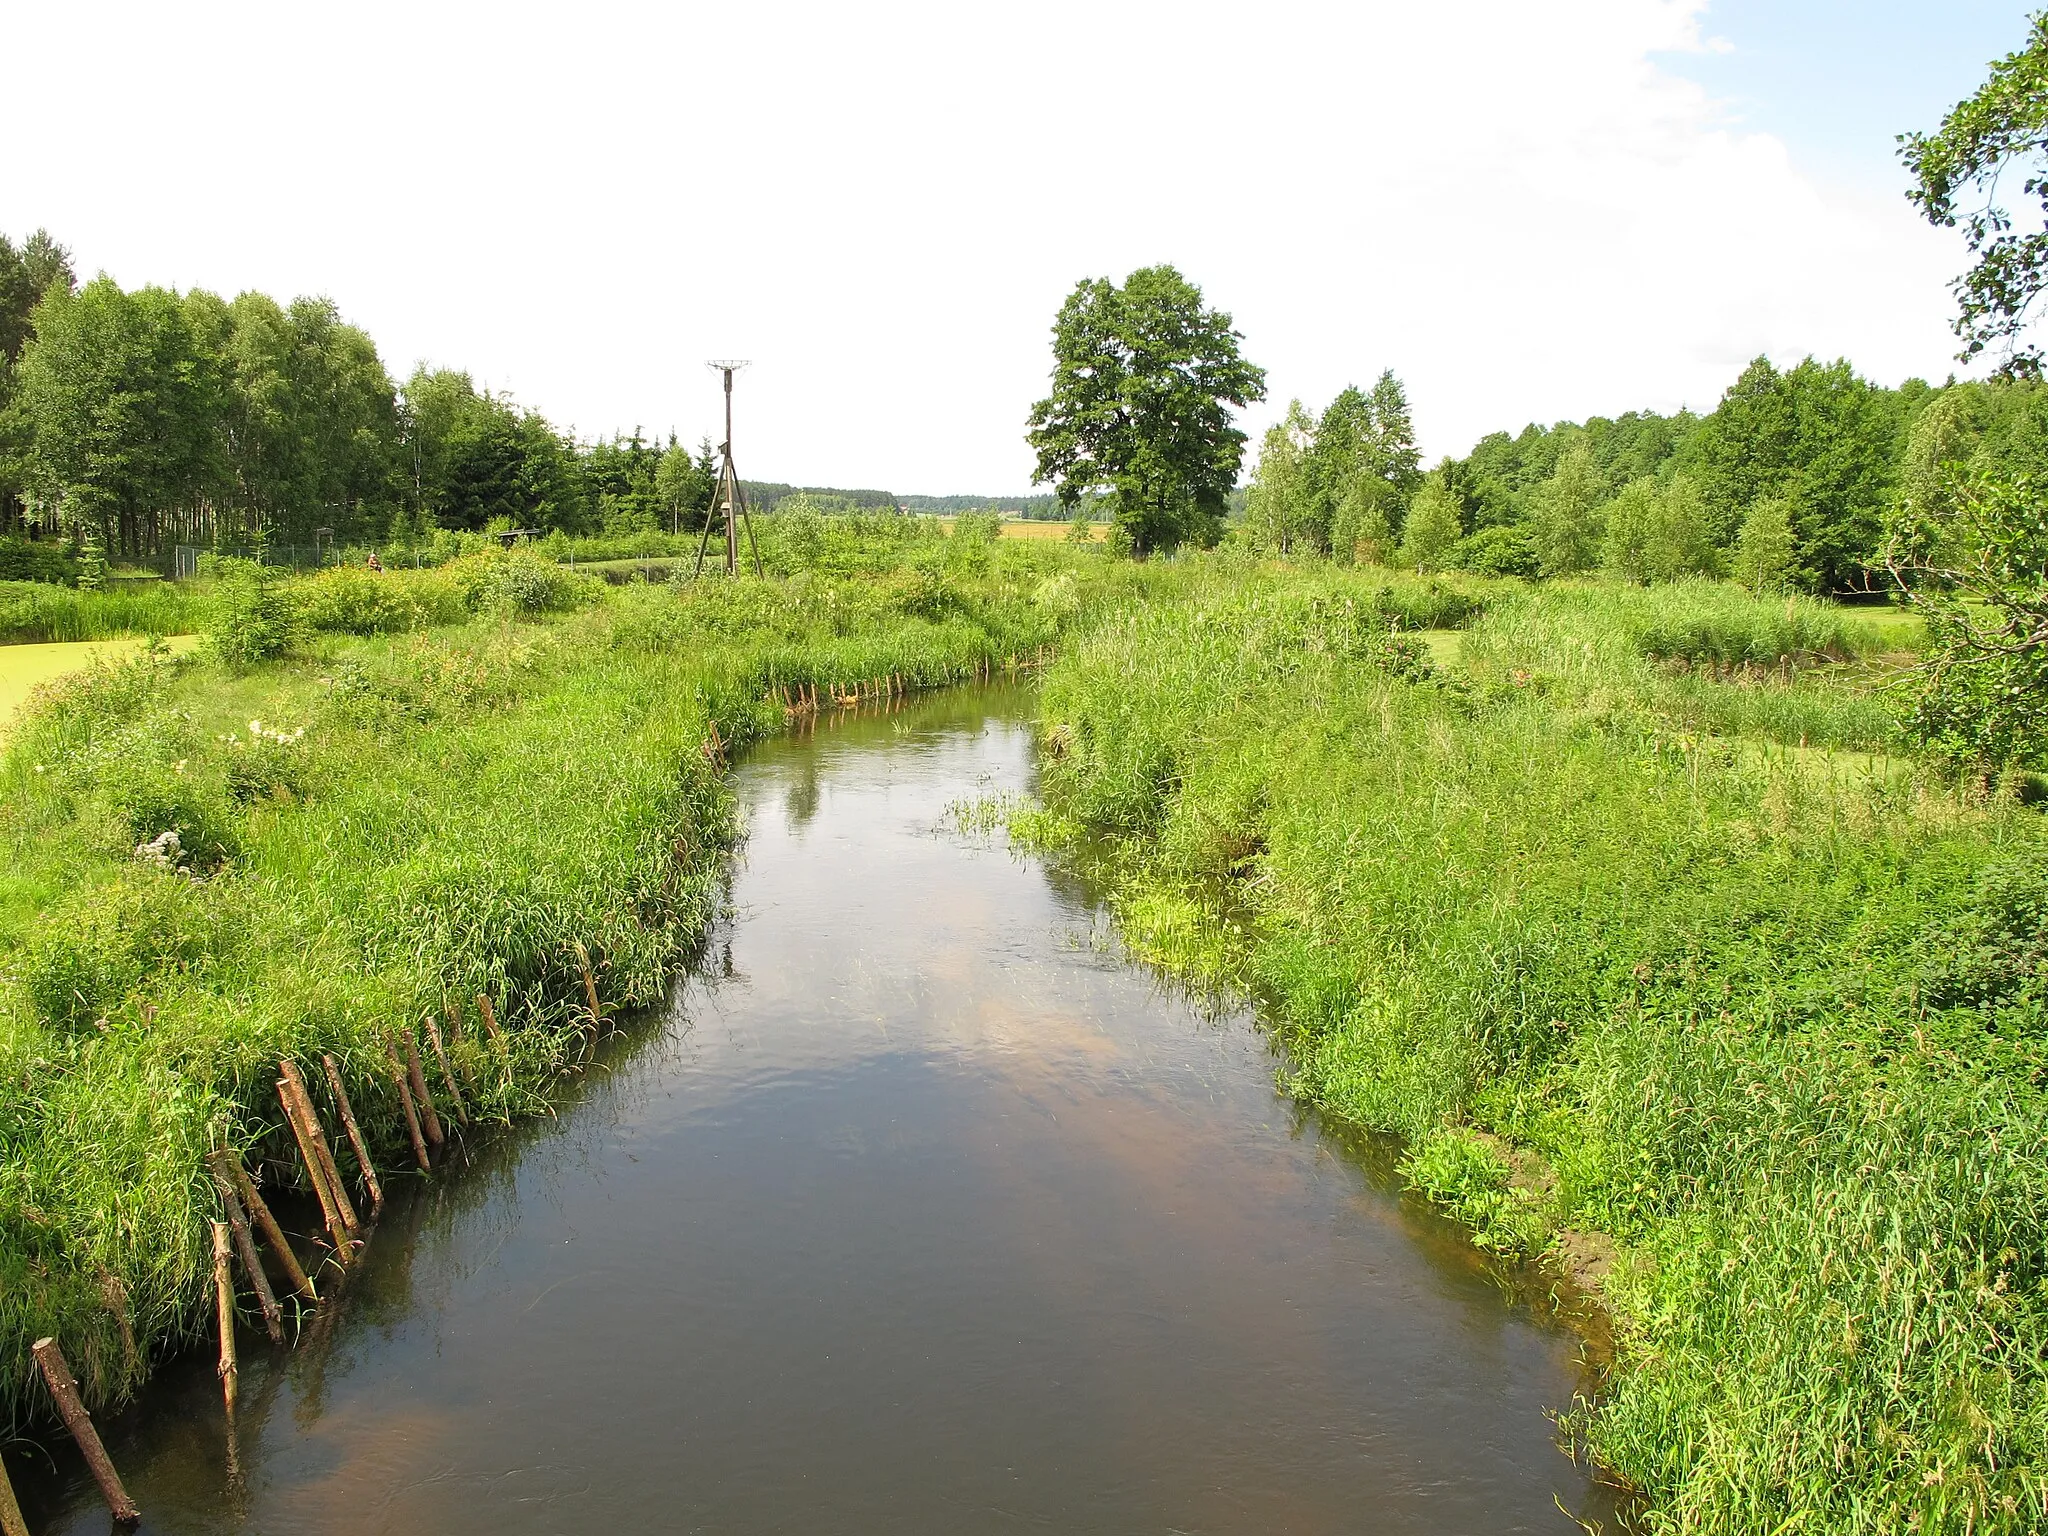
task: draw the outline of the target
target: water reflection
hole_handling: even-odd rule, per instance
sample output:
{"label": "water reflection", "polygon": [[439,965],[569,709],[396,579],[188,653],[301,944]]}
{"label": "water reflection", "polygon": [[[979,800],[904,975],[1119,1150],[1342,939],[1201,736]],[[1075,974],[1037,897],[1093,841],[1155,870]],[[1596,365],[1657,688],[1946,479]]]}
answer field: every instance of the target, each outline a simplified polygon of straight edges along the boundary
{"label": "water reflection", "polygon": [[[1601,1498],[1556,1447],[1547,1415],[1581,1385],[1576,1338],[1519,1304],[1450,1232],[1392,1193],[1371,1144],[1331,1134],[1273,1092],[1274,1057],[1245,1018],[1203,1015],[1097,943],[1102,923],[1083,886],[944,831],[949,801],[1031,782],[1021,700],[982,694],[836,723],[760,750],[738,772],[751,834],[733,883],[734,917],[666,1021],[601,1061],[558,1116],[482,1145],[458,1177],[399,1185],[343,1301],[289,1354],[245,1337],[239,1483],[229,1486],[216,1383],[202,1361],[177,1366],[108,1437],[153,1530],[185,1532],[949,1531],[1019,1525],[1102,1532],[1559,1531]],[[88,1486],[69,1474],[27,1489],[37,1530],[103,1529]]]}

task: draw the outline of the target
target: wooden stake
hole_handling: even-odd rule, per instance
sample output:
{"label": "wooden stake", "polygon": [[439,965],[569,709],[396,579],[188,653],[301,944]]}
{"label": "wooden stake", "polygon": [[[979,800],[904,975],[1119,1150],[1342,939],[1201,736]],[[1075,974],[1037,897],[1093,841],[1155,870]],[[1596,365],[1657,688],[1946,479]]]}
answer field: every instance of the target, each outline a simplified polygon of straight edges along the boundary
{"label": "wooden stake", "polygon": [[507,1048],[507,1043],[498,1025],[490,998],[484,994],[478,994],[476,999],[486,1031],[494,1043],[501,1051]]}
{"label": "wooden stake", "polygon": [[417,1040],[409,1028],[405,1033],[404,1041],[408,1080],[423,1120],[428,1141],[435,1150],[444,1145],[445,1137],[422,1071],[417,1049]]}
{"label": "wooden stake", "polygon": [[0,1536],[30,1536],[9,1478],[2,1463],[0,1465]]}
{"label": "wooden stake", "polygon": [[48,1336],[33,1343],[33,1354],[62,1417],[83,1454],[117,1524],[133,1525],[140,1521],[140,1511],[126,1491],[107,1454],[56,1340]]}
{"label": "wooden stake", "polygon": [[420,1169],[424,1172],[432,1171],[427,1147],[422,1136],[420,1124],[405,1072],[394,1049],[387,1043],[385,1052],[388,1065],[402,1104],[411,1143]]}
{"label": "wooden stake", "polygon": [[296,1291],[315,1303],[319,1300],[315,1287],[300,1265],[279,1224],[251,1180],[237,1153],[230,1149],[210,1154],[209,1163],[217,1161],[216,1174],[223,1170],[230,1174],[245,1208],[260,1226]]}
{"label": "wooden stake", "polygon": [[463,1009],[459,999],[451,998],[446,1002],[446,1010],[449,1026],[446,1038],[450,1048],[459,1046],[462,1036]]}
{"label": "wooden stake", "polygon": [[352,1236],[359,1232],[362,1224],[348,1195],[322,1121],[312,1101],[303,1076],[296,1062],[283,1058],[280,1066],[289,1085],[301,1119],[311,1134],[319,1165],[347,1231]]}
{"label": "wooden stake", "polygon": [[243,1207],[232,1180],[218,1162],[222,1153],[209,1154],[208,1162],[221,1197],[235,1245],[251,1284],[257,1295],[268,1333],[274,1343],[282,1345],[281,1310],[262,1267]]}
{"label": "wooden stake", "polygon": [[425,1020],[427,1033],[451,1096],[457,1117],[465,1127],[471,1123],[463,1099],[448,1060],[441,1035],[433,1018],[430,1014]]}
{"label": "wooden stake", "polygon": [[232,1278],[229,1230],[225,1222],[214,1220],[211,1224],[218,1321],[220,1339],[218,1372],[223,1388],[226,1411],[232,1418],[238,1394],[238,1374],[234,1336],[235,1302]]}
{"label": "wooden stake", "polygon": [[339,1259],[346,1265],[351,1254],[349,1230],[341,1216],[315,1148],[313,1135],[301,1120],[291,1087],[286,1078],[276,1080],[277,1091],[288,1122],[299,1145],[308,1176],[322,1209],[325,1224]]}
{"label": "wooden stake", "polygon": [[600,1030],[602,1021],[591,965],[587,950],[581,941],[574,941],[573,946],[578,960],[591,1022],[593,1036]]}
{"label": "wooden stake", "polygon": [[323,1054],[323,1064],[328,1081],[352,1148],[358,1160],[359,1170],[368,1188],[373,1210],[381,1209],[383,1201],[380,1182],[373,1162],[368,1153],[365,1141],[353,1112],[339,1068],[332,1053]]}

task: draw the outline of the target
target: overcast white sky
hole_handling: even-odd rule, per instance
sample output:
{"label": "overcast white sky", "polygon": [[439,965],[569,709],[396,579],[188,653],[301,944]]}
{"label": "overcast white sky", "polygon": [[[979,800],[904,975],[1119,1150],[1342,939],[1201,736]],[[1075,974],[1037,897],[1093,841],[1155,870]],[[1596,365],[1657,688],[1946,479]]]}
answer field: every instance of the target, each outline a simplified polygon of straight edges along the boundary
{"label": "overcast white sky", "polygon": [[1349,4],[1034,0],[1033,4],[631,4],[73,4],[8,7],[10,153],[0,165],[0,226],[17,237],[40,224],[121,283],[328,295],[372,334],[396,377],[420,360],[463,368],[587,437],[636,427],[694,438],[717,425],[717,385],[703,358],[745,356],[736,450],[749,477],[932,493],[1023,491],[1031,476],[1022,423],[1046,383],[1050,318],[1075,280],[1170,260],[1234,316],[1274,395],[1245,425],[1393,367],[1409,385],[1426,453],[1462,452],[1486,430],[1641,407],[1709,406],[1749,356],[1846,355],[1881,382],[1950,371],[1948,280],[1962,264],[1958,237],[1923,226],[1903,199],[1889,135],[1933,123],[2025,34],[2024,5],[1962,0],[1362,0]]}

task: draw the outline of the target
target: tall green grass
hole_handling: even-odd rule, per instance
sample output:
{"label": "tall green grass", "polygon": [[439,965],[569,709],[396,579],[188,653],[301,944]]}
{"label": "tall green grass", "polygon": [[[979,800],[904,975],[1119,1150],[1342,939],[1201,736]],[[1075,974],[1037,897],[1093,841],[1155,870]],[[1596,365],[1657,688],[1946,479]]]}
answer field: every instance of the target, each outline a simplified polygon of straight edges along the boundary
{"label": "tall green grass", "polygon": [[[1051,823],[1107,834],[1121,924],[1135,948],[1188,973],[1262,994],[1292,1047],[1295,1091],[1344,1117],[1409,1137],[1409,1174],[1498,1248],[1584,1255],[1602,1233],[1621,1254],[1603,1289],[1621,1324],[1622,1363],[1604,1395],[1569,1421],[1594,1456],[1647,1494],[1652,1528],[1687,1532],[2033,1531],[2048,1514],[2048,838],[2033,812],[1953,798],[1899,776],[1827,774],[1686,719],[1780,740],[1787,727],[1727,701],[1771,692],[1791,714],[1816,707],[1791,685],[1720,671],[1856,650],[1836,618],[1706,590],[1660,594],[1554,588],[1494,593],[1466,641],[1472,676],[1427,671],[1371,646],[1275,645],[1261,604],[1196,592],[1101,626],[1063,658],[1044,682],[1045,792]],[[1713,668],[1650,654],[1683,634]],[[1326,602],[1330,577],[1303,586]]]}
{"label": "tall green grass", "polygon": [[[0,767],[0,1386],[18,1419],[40,1400],[28,1391],[28,1341],[57,1333],[95,1404],[117,1403],[147,1375],[153,1360],[203,1329],[211,1194],[200,1160],[210,1145],[233,1144],[277,1170],[294,1162],[272,1090],[279,1056],[337,1055],[364,1126],[388,1163],[406,1162],[399,1112],[380,1061],[385,1032],[483,991],[495,998],[512,1044],[503,1060],[472,1025],[453,1053],[475,1107],[499,1120],[544,1108],[551,1084],[586,1053],[574,944],[587,946],[607,1010],[654,1004],[713,914],[732,821],[717,749],[784,727],[783,686],[814,683],[820,693],[893,674],[930,687],[1032,660],[1092,609],[1094,585],[1144,579],[1073,557],[1057,571],[1036,551],[979,569],[905,571],[880,582],[848,582],[813,573],[788,582],[604,589],[563,572],[560,594],[502,562],[409,582],[369,582],[350,573],[279,584],[300,615],[383,613],[382,603],[453,604],[463,623],[418,629],[407,606],[384,634],[322,634],[387,622],[297,624],[283,660],[244,663],[151,656],[86,672],[19,721]],[[178,839],[170,858],[137,856],[169,832]]]}
{"label": "tall green grass", "polygon": [[152,583],[140,590],[81,591],[40,581],[0,581],[0,643],[39,643],[87,641],[152,634],[167,635],[191,633],[202,627],[206,610],[205,597],[190,588],[167,583]]}

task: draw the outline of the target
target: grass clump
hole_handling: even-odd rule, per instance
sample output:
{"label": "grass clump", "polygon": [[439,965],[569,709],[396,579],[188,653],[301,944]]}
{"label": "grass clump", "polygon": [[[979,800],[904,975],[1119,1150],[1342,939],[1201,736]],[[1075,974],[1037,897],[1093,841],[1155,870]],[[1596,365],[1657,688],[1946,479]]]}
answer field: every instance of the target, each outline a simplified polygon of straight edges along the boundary
{"label": "grass clump", "polygon": [[196,633],[205,618],[206,600],[192,589],[159,582],[135,588],[83,591],[45,581],[0,581],[0,644],[79,642],[133,636]]}
{"label": "grass clump", "polygon": [[[1605,1465],[1648,1494],[1650,1526],[1667,1530],[2016,1531],[2038,1528],[2048,1490],[2048,999],[2040,937],[2048,836],[2035,812],[1848,763],[1827,774],[1772,745],[1822,708],[1790,674],[1858,648],[1854,627],[1731,592],[1501,587],[1465,637],[1469,679],[1389,664],[1376,652],[1272,642],[1269,611],[1368,592],[1371,578],[1307,574],[1257,599],[1192,589],[1090,633],[1045,681],[1045,824],[1107,839],[1120,924],[1136,949],[1185,972],[1261,994],[1291,1047],[1294,1090],[1346,1119],[1408,1137],[1407,1176],[1499,1251],[1574,1251],[1576,1233],[1603,1233],[1620,1255],[1602,1290],[1621,1323],[1622,1364],[1601,1401],[1574,1414],[1570,1427]],[[1649,654],[1690,633],[1711,665]]]}

